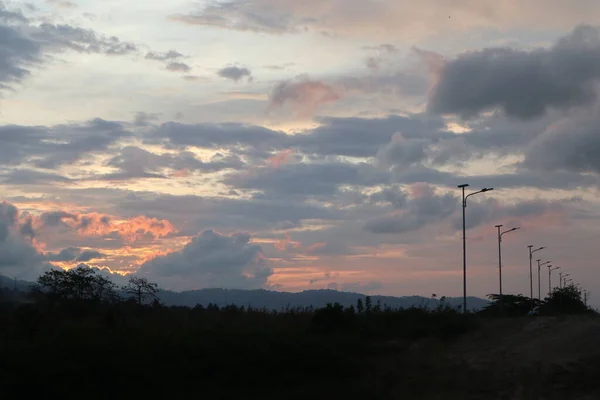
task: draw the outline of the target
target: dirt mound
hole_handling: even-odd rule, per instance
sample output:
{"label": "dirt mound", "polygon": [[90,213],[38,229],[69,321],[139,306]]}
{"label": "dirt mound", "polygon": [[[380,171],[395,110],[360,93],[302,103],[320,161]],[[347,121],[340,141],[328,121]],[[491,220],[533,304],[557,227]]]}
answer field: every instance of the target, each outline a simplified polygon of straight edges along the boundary
{"label": "dirt mound", "polygon": [[571,317],[538,317],[503,319],[484,321],[481,329],[466,335],[454,344],[450,350],[451,357],[460,359],[472,365],[483,364],[496,364],[501,363],[506,366],[538,365],[539,367],[565,365],[584,359],[592,358],[596,356],[600,357],[600,342],[598,338],[600,334],[600,318],[592,317]]}

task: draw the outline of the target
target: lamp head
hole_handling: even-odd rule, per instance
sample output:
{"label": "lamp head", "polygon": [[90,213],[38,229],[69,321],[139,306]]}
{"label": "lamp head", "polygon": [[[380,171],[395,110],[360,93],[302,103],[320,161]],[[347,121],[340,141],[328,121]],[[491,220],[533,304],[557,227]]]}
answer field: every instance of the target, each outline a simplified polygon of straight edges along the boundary
{"label": "lamp head", "polygon": [[461,184],[463,185],[458,185],[458,188],[463,188],[471,186],[468,184]]}

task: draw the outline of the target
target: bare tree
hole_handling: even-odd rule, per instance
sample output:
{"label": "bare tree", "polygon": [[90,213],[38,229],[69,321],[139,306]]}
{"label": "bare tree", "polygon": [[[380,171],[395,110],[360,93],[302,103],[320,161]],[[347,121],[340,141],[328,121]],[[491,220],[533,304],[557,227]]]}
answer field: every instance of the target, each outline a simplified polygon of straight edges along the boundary
{"label": "bare tree", "polygon": [[122,290],[136,300],[138,304],[142,305],[147,297],[156,298],[156,294],[158,291],[158,285],[155,283],[148,282],[147,278],[141,277],[132,276],[129,281],[128,285],[122,287]]}

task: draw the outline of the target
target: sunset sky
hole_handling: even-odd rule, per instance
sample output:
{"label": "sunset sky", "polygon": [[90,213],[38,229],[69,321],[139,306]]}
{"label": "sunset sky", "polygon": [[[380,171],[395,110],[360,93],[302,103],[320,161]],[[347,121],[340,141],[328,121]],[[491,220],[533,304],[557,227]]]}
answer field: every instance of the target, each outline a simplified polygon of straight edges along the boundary
{"label": "sunset sky", "polygon": [[[538,258],[551,261],[593,292],[600,284],[600,203],[598,193],[600,166],[600,3],[596,0],[418,0],[232,0],[226,1],[0,0],[0,227],[0,274],[30,281],[53,266],[67,268],[83,264],[105,270],[120,283],[121,275],[138,272],[166,289],[181,290],[213,287],[296,291],[325,288],[387,295],[462,296],[461,211],[458,184],[469,183],[472,190],[493,186],[495,191],[471,197],[467,208],[469,295],[484,296],[498,291],[497,223],[522,229],[503,236],[504,293],[529,294],[528,244],[547,247]],[[542,294],[548,291],[548,270],[542,270]]]}

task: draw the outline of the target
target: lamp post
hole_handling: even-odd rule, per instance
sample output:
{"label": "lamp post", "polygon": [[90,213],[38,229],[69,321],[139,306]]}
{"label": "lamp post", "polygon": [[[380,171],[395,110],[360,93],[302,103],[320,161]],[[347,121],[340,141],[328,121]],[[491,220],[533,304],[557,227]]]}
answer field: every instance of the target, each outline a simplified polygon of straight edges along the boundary
{"label": "lamp post", "polygon": [[530,279],[530,292],[531,308],[532,310],[534,306],[533,291],[533,282],[532,265],[533,253],[540,251],[546,248],[547,247],[541,247],[534,250],[533,249],[533,245],[528,245],[530,246],[527,246],[529,250],[529,259]]}
{"label": "lamp post", "polygon": [[539,260],[536,260],[538,264],[538,300],[541,300],[541,281],[540,277],[541,273],[541,266],[545,265],[550,263],[552,261],[547,261],[543,263],[540,264],[541,259],[537,259]]}
{"label": "lamp post", "polygon": [[501,232],[501,227],[502,229],[503,225],[495,225],[498,230],[498,246],[499,268],[499,289],[500,303],[502,303],[502,298],[503,294],[502,289],[502,264],[501,247],[502,237],[504,234],[518,230],[521,227],[517,227]]}
{"label": "lamp post", "polygon": [[552,293],[551,284],[551,272],[555,270],[560,269],[560,267],[556,267],[552,268],[552,265],[548,265],[549,277],[549,297],[550,297]]}
{"label": "lamp post", "polygon": [[561,289],[567,286],[567,277],[571,276],[571,274],[563,274],[561,271],[562,280],[561,285],[562,283]]}
{"label": "lamp post", "polygon": [[566,289],[568,283],[569,285],[571,281],[572,283],[572,279],[570,278],[566,279],[565,278],[565,283],[564,285]]}
{"label": "lamp post", "polygon": [[468,197],[481,193],[484,193],[493,190],[493,188],[485,188],[480,190],[476,192],[473,192],[465,196],[465,188],[470,186],[468,184],[464,184],[457,187],[462,189],[462,205],[463,239],[463,313],[467,313],[467,293],[466,288],[467,284],[466,265],[466,218],[465,213],[467,205],[467,201]]}

